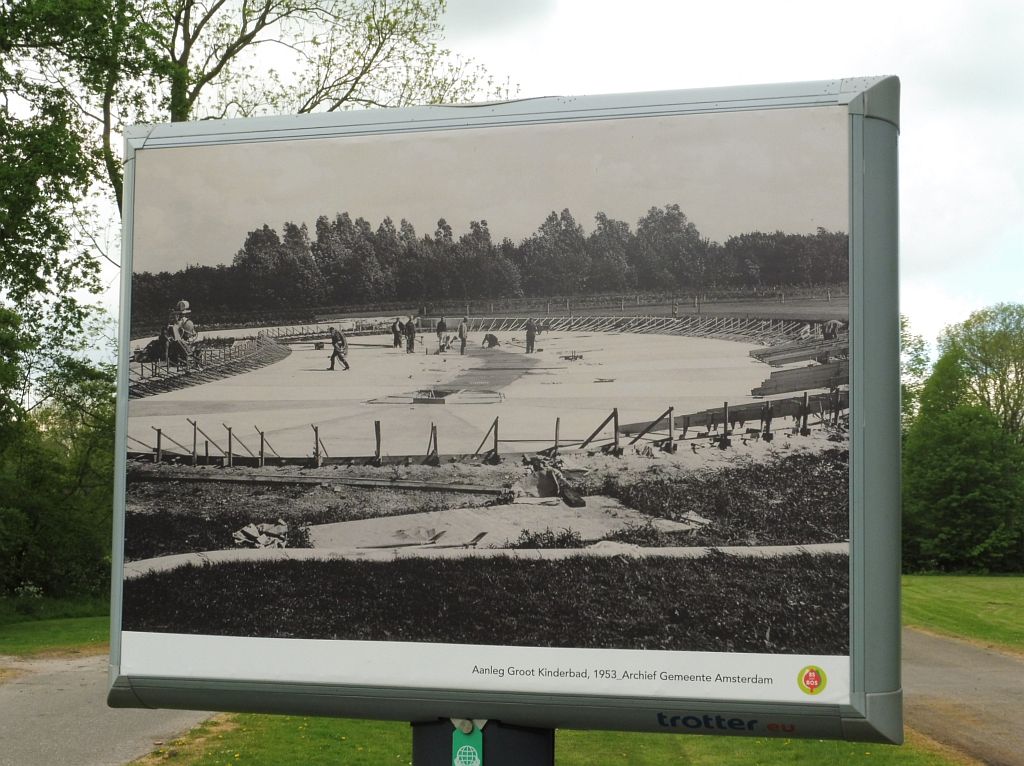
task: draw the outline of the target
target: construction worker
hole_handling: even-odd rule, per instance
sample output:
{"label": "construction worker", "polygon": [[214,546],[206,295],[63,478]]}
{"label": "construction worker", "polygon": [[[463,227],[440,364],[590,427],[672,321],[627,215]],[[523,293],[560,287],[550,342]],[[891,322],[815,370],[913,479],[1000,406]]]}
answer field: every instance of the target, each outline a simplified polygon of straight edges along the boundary
{"label": "construction worker", "polygon": [[329,327],[333,352],[330,359],[330,370],[335,370],[335,359],[339,360],[343,366],[343,370],[349,370],[350,366],[347,361],[348,345],[347,340],[342,332],[333,327]]}
{"label": "construction worker", "polygon": [[459,326],[458,331],[458,335],[460,342],[460,355],[464,355],[466,347],[469,332],[468,317],[464,317]]}
{"label": "construction worker", "polygon": [[528,320],[525,326],[526,338],[526,353],[534,353],[535,341],[538,330],[537,326],[532,317],[528,319]]}
{"label": "construction worker", "polygon": [[436,332],[438,343],[438,353],[441,353],[444,349],[444,336],[447,331],[447,325],[443,317],[441,317],[438,322],[436,328]]}
{"label": "construction worker", "polygon": [[404,326],[400,319],[396,317],[391,327],[391,329],[393,336],[393,347],[399,350],[402,346],[402,340],[404,333]]}
{"label": "construction worker", "polygon": [[404,330],[406,339],[406,352],[410,354],[414,353],[415,349],[416,327],[414,317],[410,315],[404,326]]}

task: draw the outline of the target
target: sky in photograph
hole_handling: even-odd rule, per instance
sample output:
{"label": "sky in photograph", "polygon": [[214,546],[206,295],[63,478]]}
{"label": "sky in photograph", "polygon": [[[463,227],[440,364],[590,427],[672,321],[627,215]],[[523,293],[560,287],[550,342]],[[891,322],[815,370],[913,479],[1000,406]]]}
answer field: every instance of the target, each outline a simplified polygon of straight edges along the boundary
{"label": "sky in photograph", "polygon": [[677,203],[703,236],[721,242],[733,235],[754,231],[813,233],[820,227],[837,232],[848,229],[848,115],[845,106],[626,119],[260,143],[143,150],[136,155],[133,254],[133,271],[177,271],[189,265],[229,264],[250,231],[267,224],[281,233],[283,222],[306,223],[313,237],[317,217],[345,212],[366,219],[374,228],[387,216],[410,221],[420,235],[433,233],[440,217],[451,225],[456,237],[468,231],[470,220],[486,220],[495,243],[506,237],[518,242],[534,233],[549,214],[568,208],[585,231],[593,230],[596,212],[633,225],[652,207]]}
{"label": "sky in photograph", "polygon": [[1024,302],[1024,41],[1024,4],[1018,0],[935,0],[926,4],[863,0],[857,4],[809,2],[695,2],[576,0],[448,0],[447,45],[511,82],[520,97],[596,94],[822,80],[892,74],[901,79],[900,186],[901,307],[916,331],[932,341],[946,324],[961,321],[972,311],[996,302]]}

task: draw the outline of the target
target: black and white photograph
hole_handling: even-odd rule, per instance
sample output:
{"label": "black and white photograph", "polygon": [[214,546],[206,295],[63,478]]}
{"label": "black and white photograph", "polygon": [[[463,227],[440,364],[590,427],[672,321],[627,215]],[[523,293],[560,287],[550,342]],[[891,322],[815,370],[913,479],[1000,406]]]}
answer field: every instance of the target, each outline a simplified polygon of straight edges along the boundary
{"label": "black and white photograph", "polygon": [[832,107],[602,119],[155,149],[137,153],[134,191],[122,628],[138,633],[457,645],[825,656],[849,655],[850,176],[848,110]]}

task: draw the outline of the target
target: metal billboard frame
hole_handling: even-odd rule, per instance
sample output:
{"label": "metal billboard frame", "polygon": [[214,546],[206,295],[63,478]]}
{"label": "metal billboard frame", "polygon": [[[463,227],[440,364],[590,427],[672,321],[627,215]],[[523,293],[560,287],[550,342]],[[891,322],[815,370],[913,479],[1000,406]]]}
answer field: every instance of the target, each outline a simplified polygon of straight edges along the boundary
{"label": "metal billboard frame", "polygon": [[[900,82],[894,77],[868,77],[816,82],[617,95],[537,98],[509,102],[137,126],[125,135],[125,190],[117,417],[110,679],[110,706],[269,712],[421,721],[458,717],[486,718],[520,726],[660,731],[657,714],[666,712],[741,718],[773,716],[798,728],[789,737],[821,737],[898,743],[902,741],[902,694],[900,676],[900,562],[897,151]],[[849,115],[850,202],[851,486],[850,626],[851,704],[835,705],[597,696],[277,682],[124,675],[121,671],[121,624],[126,454],[133,220],[136,154],[148,149],[402,133],[639,117],[846,105]]]}

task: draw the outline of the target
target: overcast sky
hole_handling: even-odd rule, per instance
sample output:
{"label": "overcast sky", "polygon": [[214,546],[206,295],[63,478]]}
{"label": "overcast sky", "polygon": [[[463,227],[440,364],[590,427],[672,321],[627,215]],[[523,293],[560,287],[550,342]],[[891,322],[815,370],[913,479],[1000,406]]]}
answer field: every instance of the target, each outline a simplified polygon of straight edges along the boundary
{"label": "overcast sky", "polygon": [[471,220],[487,220],[495,243],[507,236],[517,243],[535,232],[549,213],[568,208],[588,233],[597,211],[632,225],[652,207],[677,203],[703,236],[722,243],[731,235],[755,231],[815,232],[819,226],[834,231],[848,230],[848,114],[845,106],[626,119],[326,139],[145,150],[136,154],[133,271],[177,271],[191,264],[229,264],[250,231],[266,223],[281,233],[283,222],[306,223],[314,237],[316,217],[347,212],[376,226],[387,216],[411,221],[420,235],[433,233],[439,218],[446,218],[457,236],[468,231]]}
{"label": "overcast sky", "polygon": [[1024,302],[1024,3],[1019,0],[933,0],[923,3],[864,0],[856,4],[791,1],[697,2],[577,0],[448,0],[448,46],[486,65],[492,73],[509,77],[521,96],[578,95],[817,80],[888,74],[899,75],[902,84],[900,152],[901,302],[915,329],[931,341],[945,324],[963,320],[971,311],[999,301]]}

